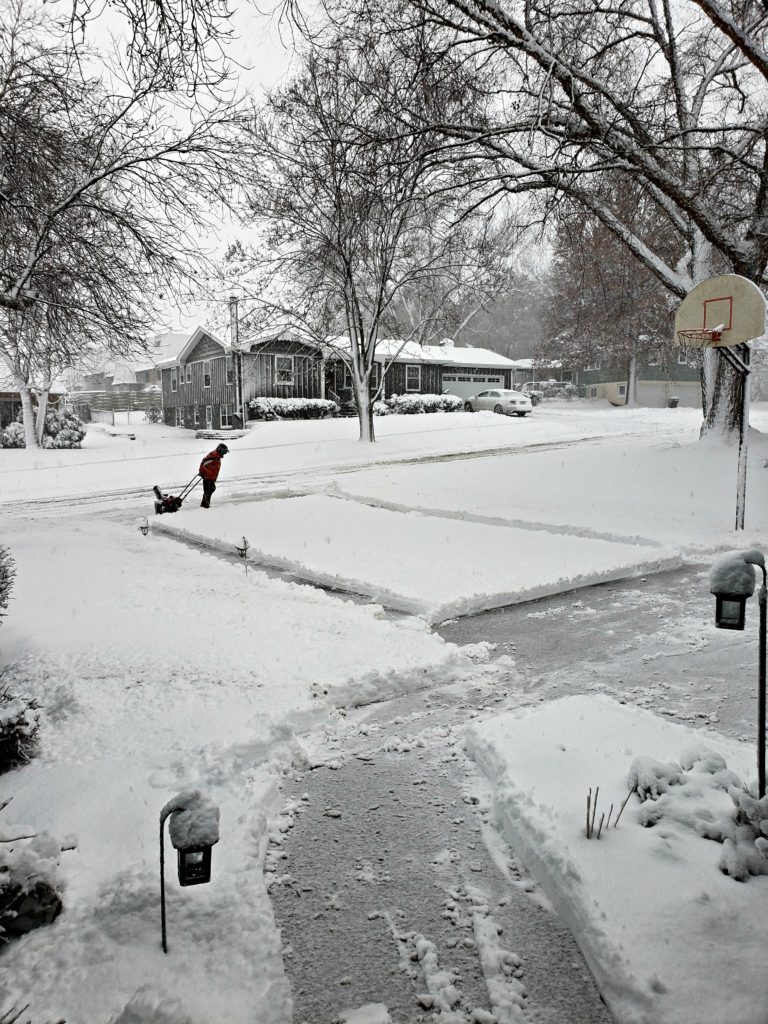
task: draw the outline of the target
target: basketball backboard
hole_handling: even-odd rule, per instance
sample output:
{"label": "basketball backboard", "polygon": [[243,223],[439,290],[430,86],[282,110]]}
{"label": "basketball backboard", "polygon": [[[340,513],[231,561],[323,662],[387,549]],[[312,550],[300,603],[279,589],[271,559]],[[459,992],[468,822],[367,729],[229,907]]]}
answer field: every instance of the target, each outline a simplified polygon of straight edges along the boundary
{"label": "basketball backboard", "polygon": [[679,306],[675,319],[675,335],[679,344],[694,347],[720,346],[730,347],[750,341],[763,335],[766,329],[766,301],[758,285],[739,275],[728,274],[714,277],[694,287]]}

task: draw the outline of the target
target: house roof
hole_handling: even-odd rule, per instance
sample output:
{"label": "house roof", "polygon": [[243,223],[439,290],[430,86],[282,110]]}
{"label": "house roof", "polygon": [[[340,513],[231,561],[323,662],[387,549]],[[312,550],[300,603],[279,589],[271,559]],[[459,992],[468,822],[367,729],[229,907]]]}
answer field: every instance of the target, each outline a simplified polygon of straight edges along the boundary
{"label": "house roof", "polygon": [[[415,341],[403,341],[399,339],[380,339],[376,346],[377,361],[440,364],[447,366],[466,367],[493,367],[511,369],[515,368],[515,362],[500,354],[491,350],[475,347],[457,347],[451,339],[445,339],[437,345],[422,345]],[[341,337],[332,341],[329,346],[333,350],[349,349],[349,338]]]}
{"label": "house roof", "polygon": [[198,325],[193,332],[182,335],[178,334],[174,336],[181,339],[181,345],[177,343],[175,355],[170,354],[155,363],[161,369],[173,367],[184,361],[194,349],[204,335],[209,337],[227,352],[231,352],[231,347],[227,342],[223,341],[211,330],[202,326]]}

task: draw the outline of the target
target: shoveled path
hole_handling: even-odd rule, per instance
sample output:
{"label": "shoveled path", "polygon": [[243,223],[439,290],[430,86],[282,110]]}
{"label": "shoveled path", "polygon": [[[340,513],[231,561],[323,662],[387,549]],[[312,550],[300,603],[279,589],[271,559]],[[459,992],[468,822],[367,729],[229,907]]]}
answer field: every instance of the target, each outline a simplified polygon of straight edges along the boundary
{"label": "shoveled path", "polygon": [[[415,1024],[422,1021],[524,1021],[551,1024],[608,1024],[610,1019],[574,941],[533,881],[524,879],[510,851],[487,822],[489,809],[482,782],[461,750],[456,726],[478,711],[496,709],[507,699],[489,684],[480,684],[471,691],[451,689],[412,696],[371,709],[358,723],[360,729],[332,753],[334,767],[317,767],[298,774],[284,794],[299,807],[284,818],[284,832],[277,832],[266,863],[277,875],[270,891],[284,946],[285,964],[294,999],[294,1024],[332,1024],[346,1010],[372,1003],[385,1004],[395,1024]],[[472,910],[479,902],[499,929],[498,947],[521,958],[518,967],[506,976],[483,972]],[[450,1013],[429,1001],[429,988],[442,980],[415,952],[418,935],[435,945],[439,970],[452,973],[458,999]],[[494,1016],[481,1016],[493,1010],[486,981],[500,981],[511,1003]]]}

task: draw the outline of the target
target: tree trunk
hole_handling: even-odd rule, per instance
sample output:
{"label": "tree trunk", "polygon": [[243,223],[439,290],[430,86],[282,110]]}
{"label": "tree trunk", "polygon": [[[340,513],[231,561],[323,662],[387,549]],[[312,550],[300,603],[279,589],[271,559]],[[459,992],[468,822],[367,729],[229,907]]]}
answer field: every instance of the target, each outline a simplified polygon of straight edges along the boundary
{"label": "tree trunk", "polygon": [[38,404],[36,420],[36,435],[38,445],[42,446],[43,435],[48,402],[49,390],[46,388],[45,390],[38,392]]}
{"label": "tree trunk", "polygon": [[629,361],[627,385],[627,393],[625,405],[629,407],[635,407],[637,403],[637,358],[636,354],[632,354]]}
{"label": "tree trunk", "polygon": [[31,390],[27,382],[22,378],[15,376],[14,383],[19,393],[22,409],[25,443],[28,449],[42,446],[38,440],[36,431],[35,416],[33,407]]}
{"label": "tree trunk", "polygon": [[704,358],[701,377],[703,413],[704,418],[700,432],[701,438],[710,433],[718,434],[726,441],[735,443],[739,436],[742,414],[742,376],[713,348],[706,348],[704,352]]}
{"label": "tree trunk", "polygon": [[375,438],[373,418],[373,403],[371,399],[368,374],[362,383],[355,380],[355,393],[359,423],[359,437],[360,441],[374,442]]}

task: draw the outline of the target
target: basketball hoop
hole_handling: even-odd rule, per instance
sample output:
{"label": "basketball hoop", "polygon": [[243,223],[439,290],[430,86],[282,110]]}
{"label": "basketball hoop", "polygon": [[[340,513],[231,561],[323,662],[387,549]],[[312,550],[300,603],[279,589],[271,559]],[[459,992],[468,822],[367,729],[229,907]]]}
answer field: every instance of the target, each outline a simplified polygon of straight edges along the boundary
{"label": "basketball hoop", "polygon": [[705,347],[716,345],[720,340],[722,336],[722,331],[718,329],[685,329],[676,331],[678,340],[681,345],[688,345],[692,347]]}

